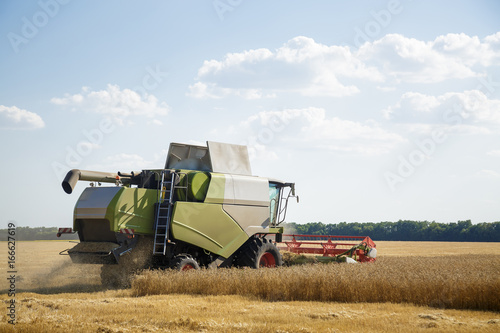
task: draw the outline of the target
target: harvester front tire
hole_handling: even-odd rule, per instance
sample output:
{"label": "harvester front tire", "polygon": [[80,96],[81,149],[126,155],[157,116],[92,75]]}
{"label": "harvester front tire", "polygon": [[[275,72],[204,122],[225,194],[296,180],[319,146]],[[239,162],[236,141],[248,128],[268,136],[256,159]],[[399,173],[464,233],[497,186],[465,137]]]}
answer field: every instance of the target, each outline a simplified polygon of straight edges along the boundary
{"label": "harvester front tire", "polygon": [[185,271],[193,269],[200,269],[199,265],[196,260],[189,256],[184,255],[180,255],[175,258],[174,259],[171,267],[175,270],[180,271]]}
{"label": "harvester front tire", "polygon": [[277,247],[269,240],[265,238],[257,238],[255,237],[248,240],[239,251],[238,258],[238,266],[250,267],[256,269],[266,267],[277,267],[282,266],[282,257]]}

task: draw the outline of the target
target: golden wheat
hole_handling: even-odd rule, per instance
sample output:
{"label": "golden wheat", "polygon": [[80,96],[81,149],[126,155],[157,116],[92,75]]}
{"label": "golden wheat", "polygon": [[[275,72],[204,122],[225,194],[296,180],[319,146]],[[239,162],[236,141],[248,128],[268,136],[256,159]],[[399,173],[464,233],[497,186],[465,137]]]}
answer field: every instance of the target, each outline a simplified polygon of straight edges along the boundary
{"label": "golden wheat", "polygon": [[136,296],[177,293],[199,295],[236,295],[249,296],[268,301],[380,302],[407,303],[445,308],[487,310],[500,311],[500,255],[484,257],[472,256],[448,257],[436,257],[382,258],[372,264],[311,264],[273,269],[233,269],[203,270],[186,272],[164,271],[144,271],[135,278],[132,287],[132,293]]}
{"label": "golden wheat", "polygon": [[[295,302],[268,302],[235,295],[223,296],[164,295],[138,297],[130,297],[129,290],[111,290],[106,292],[90,293],[41,295],[32,293],[18,294],[18,323],[14,326],[8,324],[0,313],[0,332],[34,332],[38,333],[101,332],[226,332],[230,333],[253,332],[257,333],[296,332],[428,332],[430,327],[437,332],[498,332],[500,325],[500,315],[494,312],[445,309],[435,309],[407,304],[375,303]],[[5,299],[0,294],[0,301]]]}

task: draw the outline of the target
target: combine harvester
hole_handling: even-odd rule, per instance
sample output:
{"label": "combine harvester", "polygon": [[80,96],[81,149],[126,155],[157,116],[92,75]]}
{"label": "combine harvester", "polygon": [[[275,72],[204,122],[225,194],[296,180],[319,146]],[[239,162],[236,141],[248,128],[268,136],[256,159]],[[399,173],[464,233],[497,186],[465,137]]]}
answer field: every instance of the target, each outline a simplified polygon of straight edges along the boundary
{"label": "combine harvester", "polygon": [[[74,209],[73,228],[59,228],[58,235],[77,232],[80,241],[76,246],[60,253],[69,255],[74,263],[102,264],[101,277],[103,285],[114,287],[127,286],[130,282],[131,273],[144,268],[171,268],[179,270],[196,269],[203,267],[274,267],[282,265],[282,258],[277,245],[295,253],[314,253],[340,261],[352,260],[371,261],[375,254],[375,244],[368,238],[350,237],[350,243],[340,242],[338,236],[325,236],[323,240],[317,236],[283,235],[284,228],[280,224],[284,221],[289,198],[295,197],[295,184],[251,175],[250,163],[246,146],[209,142],[205,146],[171,143],[164,169],[135,171],[128,173],[112,173],[78,170],[70,170],[61,184],[65,192],[71,194],[78,181],[88,181],[93,182],[82,193]],[[100,186],[102,183],[113,183],[117,186]],[[314,241],[305,241],[303,237],[314,238]],[[348,244],[350,248],[342,250]]]}

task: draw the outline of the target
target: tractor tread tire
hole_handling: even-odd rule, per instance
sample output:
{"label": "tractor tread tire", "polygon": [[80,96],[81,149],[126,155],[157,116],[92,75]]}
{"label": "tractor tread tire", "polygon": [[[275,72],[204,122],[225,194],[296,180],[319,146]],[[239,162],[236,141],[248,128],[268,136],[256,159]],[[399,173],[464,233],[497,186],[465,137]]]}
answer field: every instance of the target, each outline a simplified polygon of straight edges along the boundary
{"label": "tractor tread tire", "polygon": [[174,257],[171,263],[170,267],[175,270],[180,271],[181,271],[192,269],[200,269],[200,267],[197,261],[190,255],[185,254],[181,254]]}
{"label": "tractor tread tire", "polygon": [[248,267],[252,268],[257,269],[261,267],[261,259],[263,255],[271,254],[274,259],[274,265],[272,266],[278,267],[283,265],[282,257],[277,247],[269,240],[265,238],[251,237],[242,247],[239,251],[237,261],[237,265],[241,267]]}

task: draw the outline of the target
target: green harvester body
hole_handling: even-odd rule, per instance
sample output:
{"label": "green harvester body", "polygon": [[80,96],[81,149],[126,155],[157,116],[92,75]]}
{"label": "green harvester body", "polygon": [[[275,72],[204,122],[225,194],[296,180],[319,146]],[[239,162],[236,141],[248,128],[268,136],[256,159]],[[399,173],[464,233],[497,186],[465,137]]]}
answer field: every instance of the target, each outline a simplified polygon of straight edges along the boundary
{"label": "green harvester body", "polygon": [[[281,264],[281,258],[277,249],[267,235],[278,241],[284,229],[279,226],[285,217],[288,198],[295,196],[294,184],[251,175],[248,153],[246,146],[208,142],[206,147],[175,143],[170,145],[165,168],[127,173],[109,173],[79,170],[71,170],[63,181],[63,189],[70,194],[79,180],[93,182],[82,193],[75,206],[72,232],[78,232],[80,243],[67,251],[74,263],[92,263],[112,266],[130,260],[135,252],[147,253],[144,266],[166,268],[228,267],[234,265],[243,266],[247,264],[272,266]],[[249,249],[257,247],[259,258],[248,257]],[[100,186],[102,183],[115,183],[115,186]]]}

